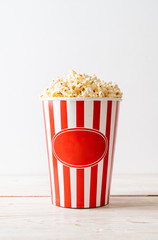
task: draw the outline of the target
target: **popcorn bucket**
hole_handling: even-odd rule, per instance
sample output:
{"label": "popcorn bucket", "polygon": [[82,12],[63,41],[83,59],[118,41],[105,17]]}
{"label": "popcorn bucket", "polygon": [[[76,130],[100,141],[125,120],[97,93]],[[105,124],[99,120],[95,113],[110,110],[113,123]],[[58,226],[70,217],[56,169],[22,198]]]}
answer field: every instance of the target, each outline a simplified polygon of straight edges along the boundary
{"label": "popcorn bucket", "polygon": [[43,112],[45,129],[49,168],[52,203],[57,206],[73,208],[87,208],[103,206],[109,203],[109,198],[111,181],[113,164],[114,153],[118,114],[120,99],[98,98],[57,98],[53,99],[42,99]]}

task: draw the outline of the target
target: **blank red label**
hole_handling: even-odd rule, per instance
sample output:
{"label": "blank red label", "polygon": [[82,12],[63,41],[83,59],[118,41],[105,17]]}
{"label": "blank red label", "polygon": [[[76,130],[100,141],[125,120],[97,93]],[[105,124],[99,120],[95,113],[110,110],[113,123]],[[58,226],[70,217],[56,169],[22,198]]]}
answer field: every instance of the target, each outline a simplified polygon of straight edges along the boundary
{"label": "blank red label", "polygon": [[56,158],[65,165],[71,167],[79,168],[83,168],[93,166],[103,159],[105,156],[107,152],[108,143],[107,139],[102,133],[98,131],[93,129],[83,128],[71,128],[69,129],[65,129],[61,131],[54,136],[52,140],[53,152]]}

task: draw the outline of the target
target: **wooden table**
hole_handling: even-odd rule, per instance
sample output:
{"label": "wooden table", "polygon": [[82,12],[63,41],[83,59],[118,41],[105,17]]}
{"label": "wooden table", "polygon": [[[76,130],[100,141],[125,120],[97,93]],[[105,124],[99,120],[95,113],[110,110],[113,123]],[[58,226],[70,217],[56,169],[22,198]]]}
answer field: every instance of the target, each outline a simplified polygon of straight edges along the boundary
{"label": "wooden table", "polygon": [[37,177],[0,177],[0,240],[27,240],[34,239],[53,240],[60,239],[64,240],[93,239],[124,240],[131,239],[135,240],[140,239],[147,240],[158,239],[158,175],[115,175],[113,178],[111,193],[110,204],[105,207],[90,209],[69,209],[57,207],[51,205],[48,177],[43,176]]}

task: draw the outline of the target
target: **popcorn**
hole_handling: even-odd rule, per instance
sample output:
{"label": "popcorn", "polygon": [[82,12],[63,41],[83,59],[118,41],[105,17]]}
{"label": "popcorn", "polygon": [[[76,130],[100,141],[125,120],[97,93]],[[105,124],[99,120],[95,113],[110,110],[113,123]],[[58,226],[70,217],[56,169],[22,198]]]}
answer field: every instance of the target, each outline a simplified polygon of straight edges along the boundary
{"label": "popcorn", "polygon": [[118,87],[118,85],[111,82],[107,82],[101,81],[95,74],[88,76],[90,75],[76,73],[75,71],[71,70],[68,75],[67,78],[57,78],[57,80],[53,80],[49,88],[46,89],[44,93],[39,97],[43,98],[66,97],[66,98],[73,97],[80,97],[105,98],[103,97],[112,98],[122,98],[122,93]]}

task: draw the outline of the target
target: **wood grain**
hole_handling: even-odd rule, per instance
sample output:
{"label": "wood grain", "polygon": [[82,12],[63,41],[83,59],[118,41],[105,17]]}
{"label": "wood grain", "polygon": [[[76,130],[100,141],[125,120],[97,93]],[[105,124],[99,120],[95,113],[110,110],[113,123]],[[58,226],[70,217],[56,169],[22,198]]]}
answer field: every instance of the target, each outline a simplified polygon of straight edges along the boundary
{"label": "wood grain", "polygon": [[56,207],[51,204],[50,193],[49,180],[47,176],[17,176],[13,177],[1,176],[0,179],[0,240],[50,240],[75,240],[85,239],[90,240],[94,239],[101,240],[107,239],[110,240],[137,240],[158,240],[158,175],[114,175],[112,185],[110,201],[110,205],[101,208],[85,209],[69,209]]}
{"label": "wood grain", "polygon": [[50,198],[46,197],[35,197],[12,198],[4,197],[0,199],[0,239],[7,240],[36,239],[53,240],[60,239],[64,240],[69,239],[69,240],[92,239],[106,239],[137,240],[135,239],[144,240],[158,240],[158,197],[115,197],[111,197],[111,202],[109,206],[105,207],[89,209],[69,209],[52,206],[51,203]]}
{"label": "wood grain", "polygon": [[[50,189],[49,180],[48,176],[1,176],[0,179],[0,196],[50,196]],[[136,195],[140,196],[145,195],[158,195],[158,175],[141,175],[135,174],[137,175],[114,175],[112,181],[111,191],[111,195],[120,196],[127,195]]]}

